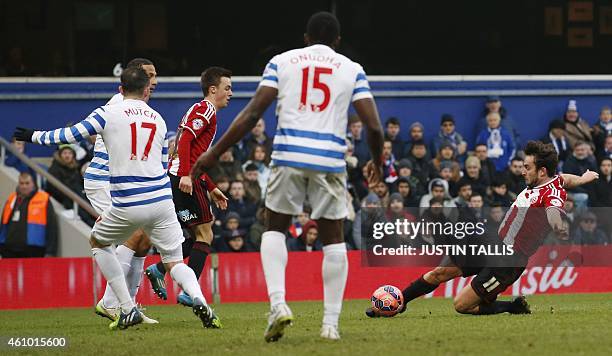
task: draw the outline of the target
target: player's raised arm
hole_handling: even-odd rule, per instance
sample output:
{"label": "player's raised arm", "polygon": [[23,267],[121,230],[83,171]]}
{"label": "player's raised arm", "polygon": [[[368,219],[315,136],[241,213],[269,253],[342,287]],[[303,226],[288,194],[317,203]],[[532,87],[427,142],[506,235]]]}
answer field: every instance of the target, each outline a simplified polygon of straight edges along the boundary
{"label": "player's raised arm", "polygon": [[76,143],[84,140],[103,131],[107,121],[103,117],[104,109],[101,107],[92,112],[87,118],[72,126],[46,131],[37,131],[27,128],[17,127],[13,135],[18,141],[32,142],[37,144],[46,145],[64,144],[71,143]]}
{"label": "player's raised arm", "polygon": [[563,187],[567,189],[572,189],[579,186],[589,183],[599,178],[599,173],[592,171],[588,170],[581,176],[569,174],[561,174],[563,179],[564,183]]}
{"label": "player's raised arm", "polygon": [[215,145],[213,145],[210,149],[200,156],[192,168],[192,177],[199,177],[208,168],[212,167],[217,161],[218,157],[244,137],[256,124],[258,120],[275,99],[279,90],[275,88],[264,86],[260,86],[253,97],[242,111],[236,117],[226,132]]}
{"label": "player's raised arm", "polygon": [[371,180],[377,181],[382,179],[382,152],[384,139],[383,132],[376,106],[373,98],[363,98],[353,102],[353,105],[359,117],[366,128],[367,139],[370,149],[372,157],[373,169],[372,173],[373,175],[369,181],[369,183],[375,183],[370,181]]}

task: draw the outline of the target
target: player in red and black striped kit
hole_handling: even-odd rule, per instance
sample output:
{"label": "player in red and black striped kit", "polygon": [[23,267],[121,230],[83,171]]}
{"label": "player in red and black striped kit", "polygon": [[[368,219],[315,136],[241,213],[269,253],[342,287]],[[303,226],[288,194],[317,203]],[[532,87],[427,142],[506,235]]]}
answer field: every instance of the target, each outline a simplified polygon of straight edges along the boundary
{"label": "player in red and black striped kit", "polygon": [[[511,301],[497,301],[497,296],[514,283],[522,275],[530,256],[536,252],[549,232],[554,231],[560,239],[568,239],[567,223],[562,220],[564,213],[563,207],[567,196],[565,189],[570,189],[598,179],[598,173],[588,171],[581,176],[566,174],[555,175],[558,159],[557,154],[552,144],[544,144],[539,141],[529,141],[525,149],[525,160],[522,174],[526,181],[528,187],[522,191],[505,215],[498,232],[502,244],[513,246],[514,254],[509,260],[497,255],[494,266],[479,267],[475,264],[470,265],[470,261],[464,261],[465,265],[449,261],[446,265],[437,267],[422,276],[403,290],[404,303],[400,312],[405,311],[407,302],[433,291],[442,283],[458,277],[475,275],[471,283],[462,289],[454,299],[454,307],[458,313],[480,315],[504,313],[526,314],[531,312],[524,297],[519,297]],[[371,317],[379,316],[369,307],[365,314]]]}
{"label": "player in red and black striped kit", "polygon": [[[214,219],[209,200],[209,195],[218,207],[222,209],[227,209],[227,199],[206,173],[202,174],[197,181],[192,181],[190,174],[191,168],[201,154],[207,151],[215,137],[217,129],[217,111],[228,106],[232,93],[231,78],[232,72],[220,67],[210,67],[201,74],[201,86],[205,99],[192,105],[180,121],[177,132],[176,147],[169,161],[168,172],[171,182],[174,205],[178,219],[183,228],[189,229],[194,239],[190,249],[188,266],[192,268],[198,278],[201,274],[213,239],[212,226]],[[165,272],[162,265],[151,265],[145,273],[149,279],[156,294],[163,299],[167,298],[163,277]],[[178,302],[185,305],[190,306],[191,298],[183,292],[178,297]]]}

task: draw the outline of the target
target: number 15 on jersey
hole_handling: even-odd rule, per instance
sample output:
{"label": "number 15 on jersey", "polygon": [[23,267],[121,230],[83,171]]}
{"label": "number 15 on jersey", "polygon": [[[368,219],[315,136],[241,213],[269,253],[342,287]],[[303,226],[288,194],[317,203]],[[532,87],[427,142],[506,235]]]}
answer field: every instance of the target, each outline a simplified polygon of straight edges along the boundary
{"label": "number 15 on jersey", "polygon": [[308,110],[308,104],[307,102],[309,89],[320,90],[323,94],[323,98],[322,102],[316,104],[314,103],[310,103],[310,109],[314,112],[322,112],[327,108],[330,102],[331,93],[329,87],[324,81],[329,80],[332,73],[332,68],[320,67],[314,67],[314,75],[312,83],[312,88],[309,88],[309,76],[311,67],[304,67],[302,70],[302,80],[300,101],[299,110],[304,111]]}

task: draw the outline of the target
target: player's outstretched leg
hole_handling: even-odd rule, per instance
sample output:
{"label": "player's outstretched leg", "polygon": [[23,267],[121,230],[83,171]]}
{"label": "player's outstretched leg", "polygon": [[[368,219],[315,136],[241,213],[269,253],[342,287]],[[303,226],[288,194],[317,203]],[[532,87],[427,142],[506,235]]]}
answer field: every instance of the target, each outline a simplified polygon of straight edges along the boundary
{"label": "player's outstretched leg", "polygon": [[264,338],[266,342],[273,342],[282,338],[286,327],[292,324],[293,320],[293,315],[285,300],[285,270],[288,258],[285,236],[283,233],[276,231],[267,231],[262,234],[261,249],[261,259],[269,297],[270,299],[271,309],[268,320],[268,324],[264,333]]}
{"label": "player's outstretched leg", "polygon": [[[407,308],[407,303],[421,296],[429,293],[435,290],[440,284],[460,276],[462,275],[462,270],[455,266],[447,266],[445,267],[438,267],[426,273],[413,282],[402,291],[404,302],[398,313],[403,313]],[[381,316],[371,308],[366,308],[366,316],[373,318]]]}
{"label": "player's outstretched leg", "polygon": [[513,314],[531,314],[529,305],[523,296],[518,297],[511,301],[500,301],[496,300],[498,295],[508,288],[521,274],[524,268],[484,268],[472,281],[459,292],[454,301],[454,306],[456,311],[463,314],[484,315],[498,314],[507,312]]}

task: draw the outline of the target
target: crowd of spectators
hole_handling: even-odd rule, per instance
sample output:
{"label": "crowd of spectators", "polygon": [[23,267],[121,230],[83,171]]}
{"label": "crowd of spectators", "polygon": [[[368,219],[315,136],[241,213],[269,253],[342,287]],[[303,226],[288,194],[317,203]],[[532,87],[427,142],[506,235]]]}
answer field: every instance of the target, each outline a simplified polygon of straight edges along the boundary
{"label": "crowd of spectators", "polygon": [[[348,119],[346,156],[349,215],[344,222],[346,245],[352,249],[361,249],[361,208],[383,208],[387,218],[400,216],[411,217],[431,213],[431,206],[469,208],[474,216],[486,218],[491,228],[498,226],[506,210],[526,185],[522,176],[524,144],[516,124],[498,96],[489,96],[484,106],[482,117],[476,120],[477,134],[475,142],[470,142],[458,131],[453,114],[442,114],[439,132],[427,133],[421,122],[412,122],[405,130],[399,118],[391,117],[384,121],[385,137],[383,152],[383,182],[370,188],[365,178],[364,168],[371,156],[359,117],[353,116]],[[589,185],[570,190],[565,210],[570,221],[572,242],[583,244],[611,243],[612,222],[605,215],[612,205],[612,115],[609,107],[602,108],[598,120],[591,124],[580,116],[576,101],[570,99],[564,117],[551,120],[547,135],[539,139],[553,144],[560,157],[557,172],[581,175],[587,170],[598,171],[601,179]],[[225,252],[258,251],[265,220],[264,202],[270,167],[273,138],[265,134],[265,120],[260,119],[249,136],[220,156],[218,165],[208,172],[219,188],[229,198],[227,211],[213,208],[215,219],[213,227],[215,250]],[[91,158],[93,140],[76,145],[62,145],[54,155],[49,172],[78,194],[83,194],[82,174]],[[300,251],[321,250],[317,224],[309,219],[310,209],[306,203],[303,212],[296,217],[287,235],[289,249]],[[72,201],[48,184],[46,191],[67,208],[72,208]],[[5,162],[23,172],[30,170],[9,154]],[[445,218],[457,219],[458,210],[445,209]],[[80,213],[86,222],[93,224],[92,218]],[[23,144],[15,142],[16,146],[23,152]]]}

